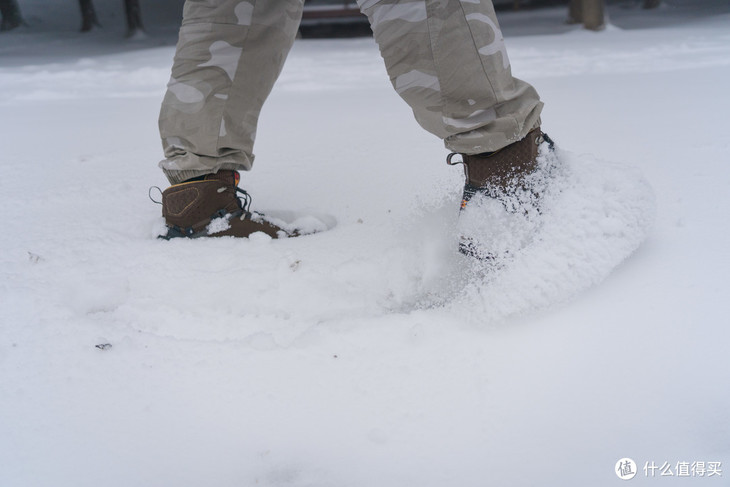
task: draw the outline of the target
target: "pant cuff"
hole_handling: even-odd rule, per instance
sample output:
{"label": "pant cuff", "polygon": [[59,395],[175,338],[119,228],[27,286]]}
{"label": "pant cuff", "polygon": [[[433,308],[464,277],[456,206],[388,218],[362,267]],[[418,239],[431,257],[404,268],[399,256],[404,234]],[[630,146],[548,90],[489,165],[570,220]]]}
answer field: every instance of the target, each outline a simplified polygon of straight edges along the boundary
{"label": "pant cuff", "polygon": [[231,163],[224,163],[215,168],[205,169],[172,170],[163,168],[163,172],[171,185],[179,184],[189,179],[216,173],[220,170],[247,170],[239,164]]}

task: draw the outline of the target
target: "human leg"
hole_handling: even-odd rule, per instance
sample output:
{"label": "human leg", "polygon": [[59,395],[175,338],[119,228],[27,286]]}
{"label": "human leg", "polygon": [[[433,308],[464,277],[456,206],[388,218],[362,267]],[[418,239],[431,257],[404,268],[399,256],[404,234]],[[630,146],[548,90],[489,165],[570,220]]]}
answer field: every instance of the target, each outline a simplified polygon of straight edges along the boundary
{"label": "human leg", "polygon": [[159,165],[172,185],[162,193],[162,211],[167,227],[165,238],[180,237],[225,236],[245,237],[255,232],[262,232],[274,237],[294,234],[248,208],[250,199],[247,193],[238,188],[239,176],[237,170],[249,170],[253,162],[253,147],[259,113],[279,74],[296,35],[302,11],[302,0],[187,0],[170,81],[161,109],[159,123],[165,158]]}
{"label": "human leg", "polygon": [[160,166],[170,182],[174,184],[223,169],[249,170],[253,162],[253,147],[260,110],[281,70],[295,38],[301,16],[302,4],[301,0],[187,0],[184,7],[184,15],[170,80],[161,108],[159,125],[165,156]]}
{"label": "human leg", "polygon": [[[360,0],[361,9],[369,18],[394,88],[411,107],[418,122],[428,131],[443,139],[447,148],[455,152],[448,157],[449,164],[464,163],[466,181],[461,208],[465,209],[475,195],[496,201],[512,214],[535,215],[544,186],[536,182],[545,179],[533,176],[539,169],[538,156],[547,138],[539,128],[542,104],[535,89],[527,83],[512,76],[509,60],[493,6],[489,0]],[[460,243],[462,253],[485,259],[495,259],[494,249],[475,238],[462,233]]]}
{"label": "human leg", "polygon": [[447,148],[456,152],[471,154],[496,151],[523,138],[538,125],[542,104],[535,89],[525,82],[513,77],[499,25],[491,2],[487,0],[454,1],[442,0],[360,0],[361,9],[369,18],[394,88],[411,107],[418,122],[428,131],[443,139]]}

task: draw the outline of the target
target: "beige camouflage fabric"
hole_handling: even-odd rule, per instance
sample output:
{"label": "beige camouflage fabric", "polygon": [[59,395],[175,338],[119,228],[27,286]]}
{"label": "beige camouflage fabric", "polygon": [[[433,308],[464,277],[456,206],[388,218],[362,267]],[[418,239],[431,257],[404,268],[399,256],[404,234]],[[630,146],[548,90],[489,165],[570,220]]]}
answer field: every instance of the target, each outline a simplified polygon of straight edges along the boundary
{"label": "beige camouflage fabric", "polygon": [[[522,138],[538,124],[542,105],[536,92],[530,85],[513,77],[501,32],[490,0],[359,0],[360,8],[368,17],[394,88],[413,110],[416,119],[422,127],[444,140],[447,149],[468,154],[497,150]],[[302,0],[187,0],[171,77],[162,106],[159,124],[166,159],[159,164],[172,184],[222,169],[249,170],[253,162],[253,149],[259,113],[279,74],[296,35],[302,11]]]}

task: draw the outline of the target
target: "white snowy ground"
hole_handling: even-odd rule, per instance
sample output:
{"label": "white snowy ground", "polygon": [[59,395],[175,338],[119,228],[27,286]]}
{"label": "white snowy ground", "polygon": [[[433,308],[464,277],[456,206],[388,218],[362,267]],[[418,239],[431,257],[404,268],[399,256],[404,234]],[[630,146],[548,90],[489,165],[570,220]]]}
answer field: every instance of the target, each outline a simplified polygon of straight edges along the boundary
{"label": "white snowy ground", "polygon": [[[730,110],[730,15],[717,14],[658,28],[508,37],[507,42],[515,74],[535,84],[545,101],[544,127],[558,143],[564,170],[546,216],[543,237],[501,273],[482,279],[454,249],[461,172],[445,165],[442,144],[421,130],[389,85],[373,39],[298,41],[261,118],[255,170],[243,177],[257,209],[323,215],[337,226],[322,234],[284,241],[227,239],[165,242],[154,238],[161,228],[160,208],[147,199],[148,186],[166,184],[155,164],[161,155],[155,122],[173,52],[170,46],[103,55],[70,34],[54,43],[46,56],[25,32],[0,35],[9,50],[0,52],[1,215],[0,256],[0,487],[179,486],[599,486],[621,484],[613,469],[621,457],[634,458],[641,472],[631,481],[640,484],[730,486],[730,369],[728,311],[730,164],[727,114]],[[680,462],[722,462],[722,475],[677,478]],[[675,478],[645,478],[645,462],[670,462]],[[67,46],[81,56],[58,56]]]}

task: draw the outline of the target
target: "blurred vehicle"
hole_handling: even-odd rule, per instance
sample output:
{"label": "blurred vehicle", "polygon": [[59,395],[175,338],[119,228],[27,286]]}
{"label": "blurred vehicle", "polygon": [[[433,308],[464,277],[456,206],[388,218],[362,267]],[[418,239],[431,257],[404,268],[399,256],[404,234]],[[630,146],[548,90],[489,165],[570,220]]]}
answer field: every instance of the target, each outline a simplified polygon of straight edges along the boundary
{"label": "blurred vehicle", "polygon": [[[355,0],[305,0],[302,19],[300,26],[300,33],[302,37],[347,37],[364,36],[372,34],[367,17],[361,13]],[[514,10],[540,8],[541,7],[567,4],[569,0],[491,0],[496,10]]]}
{"label": "blurred vehicle", "polygon": [[357,3],[352,0],[305,0],[302,18],[300,26],[300,32],[303,37],[324,37],[333,36],[342,37],[367,35],[371,34],[367,17],[361,13]]}

